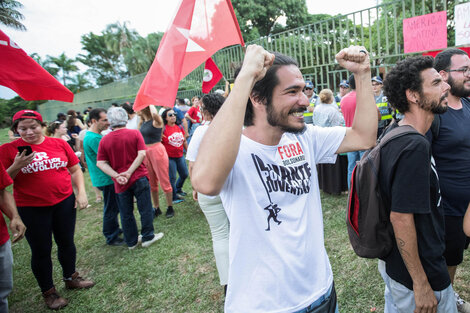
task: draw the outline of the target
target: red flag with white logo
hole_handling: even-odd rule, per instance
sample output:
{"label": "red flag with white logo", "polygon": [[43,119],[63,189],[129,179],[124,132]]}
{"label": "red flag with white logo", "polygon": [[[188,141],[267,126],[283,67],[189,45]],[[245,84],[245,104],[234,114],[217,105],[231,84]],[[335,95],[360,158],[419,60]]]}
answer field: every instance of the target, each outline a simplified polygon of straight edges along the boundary
{"label": "red flag with white logo", "polygon": [[202,92],[206,94],[210,92],[210,91],[220,80],[223,76],[219,69],[215,63],[212,59],[213,58],[210,58],[206,60],[203,79],[202,88]]}
{"label": "red flag with white logo", "polygon": [[172,22],[163,37],[157,52],[155,59],[144,80],[138,92],[134,105],[134,110],[138,111],[152,104],[169,107],[173,107],[178,89],[179,81],[219,50],[229,45],[244,44],[236,17],[230,0],[181,0],[179,8]]}
{"label": "red flag with white logo", "polygon": [[9,88],[16,92],[22,98],[27,101],[34,100],[56,100],[68,102],[73,102],[74,94],[65,87],[35,61],[29,56],[4,33],[0,29],[0,84]]}

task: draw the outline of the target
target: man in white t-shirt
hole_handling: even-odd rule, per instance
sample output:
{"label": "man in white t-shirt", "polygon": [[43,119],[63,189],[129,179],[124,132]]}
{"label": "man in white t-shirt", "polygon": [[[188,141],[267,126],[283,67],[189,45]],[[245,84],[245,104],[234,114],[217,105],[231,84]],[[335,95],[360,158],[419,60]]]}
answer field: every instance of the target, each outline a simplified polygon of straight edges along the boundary
{"label": "man in white t-shirt", "polygon": [[338,153],[367,149],[375,144],[377,125],[377,112],[370,82],[371,77],[368,53],[363,47],[353,47],[340,51],[336,57],[340,65],[355,74],[357,83],[357,113],[352,128],[304,126],[303,113],[309,102],[303,91],[305,82],[295,61],[288,57],[277,53],[273,55],[257,45],[247,47],[245,58],[231,93],[211,124],[202,142],[193,168],[192,183],[196,191],[208,195],[220,195],[230,223],[229,255],[230,259],[228,288],[225,306],[225,312],[296,312],[306,309],[310,310],[321,305],[330,306],[337,311],[332,271],[324,245],[322,215],[316,167],[316,163],[334,163]]}

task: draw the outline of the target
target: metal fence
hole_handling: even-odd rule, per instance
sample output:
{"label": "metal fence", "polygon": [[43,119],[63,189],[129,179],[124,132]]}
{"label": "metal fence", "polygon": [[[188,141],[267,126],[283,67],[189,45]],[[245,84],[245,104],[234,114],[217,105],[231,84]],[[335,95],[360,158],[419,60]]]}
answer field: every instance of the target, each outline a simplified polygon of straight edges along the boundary
{"label": "metal fence", "polygon": [[[373,75],[383,74],[400,59],[404,57],[402,26],[403,19],[440,11],[446,11],[451,5],[467,2],[463,0],[400,0],[390,3],[386,3],[344,15],[339,15],[308,25],[260,38],[246,44],[258,44],[271,51],[277,51],[290,56],[297,60],[304,77],[313,81],[318,92],[324,88],[336,90],[340,81],[349,77],[349,73],[338,66],[334,58],[336,53],[345,47],[352,45],[364,45],[370,53]],[[146,74],[141,74],[136,76],[98,88],[76,94],[73,104],[54,101],[50,101],[40,106],[39,110],[47,120],[53,120],[58,112],[74,109],[82,111],[89,106],[94,107],[109,107],[113,102],[122,103],[128,101],[132,102]],[[240,46],[232,46],[219,51],[212,57],[226,78],[232,81],[235,70],[241,63],[244,49]],[[180,89],[177,96],[187,98],[201,94],[200,86],[202,81],[203,71],[203,64],[180,82]],[[447,12],[448,20],[448,46],[454,46],[453,7]],[[223,82],[214,88],[223,89]]]}

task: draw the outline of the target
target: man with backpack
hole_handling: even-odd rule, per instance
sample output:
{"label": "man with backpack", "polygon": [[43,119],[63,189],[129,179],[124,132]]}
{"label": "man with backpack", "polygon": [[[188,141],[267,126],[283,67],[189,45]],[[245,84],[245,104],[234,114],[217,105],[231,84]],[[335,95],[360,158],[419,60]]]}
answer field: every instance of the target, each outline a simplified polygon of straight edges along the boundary
{"label": "man with backpack", "polygon": [[434,68],[432,58],[419,56],[400,61],[387,75],[384,84],[384,93],[393,107],[403,113],[404,117],[398,124],[394,123],[385,133],[397,127],[409,128],[413,131],[396,138],[381,148],[380,158],[379,179],[380,190],[383,201],[390,209],[390,220],[396,240],[388,254],[379,261],[379,270],[385,282],[385,312],[429,312],[456,313],[457,309],[453,290],[443,254],[445,248],[444,217],[440,199],[439,183],[431,153],[430,144],[424,136],[430,127],[435,114],[441,114],[446,111],[449,86]]}
{"label": "man with backpack", "polygon": [[[442,198],[442,205],[445,216],[445,251],[444,255],[451,280],[453,285],[457,267],[463,260],[464,249],[468,247],[469,239],[463,232],[463,220],[470,198],[470,100],[466,97],[470,97],[470,58],[464,51],[454,48],[449,48],[438,54],[435,59],[434,67],[450,86],[448,101],[449,110],[444,114],[436,117],[435,126],[431,128],[432,146],[432,153],[436,163],[437,172],[439,176]],[[455,293],[459,313],[470,313],[470,304],[462,299]]]}

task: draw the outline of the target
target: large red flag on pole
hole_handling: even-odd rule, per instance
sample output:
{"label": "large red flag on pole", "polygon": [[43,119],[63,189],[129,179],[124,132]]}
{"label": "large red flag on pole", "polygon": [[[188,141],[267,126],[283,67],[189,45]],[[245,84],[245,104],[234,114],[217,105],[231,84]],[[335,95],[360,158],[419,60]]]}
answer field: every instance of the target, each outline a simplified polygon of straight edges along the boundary
{"label": "large red flag on pole", "polygon": [[223,75],[215,63],[212,59],[213,58],[210,58],[206,60],[203,79],[202,88],[202,92],[206,94],[210,92],[210,91],[220,80],[223,76]]}
{"label": "large red flag on pole", "polygon": [[151,104],[173,107],[178,89],[179,81],[187,75],[220,49],[227,46],[237,44],[245,45],[230,0],[181,0],[179,8],[172,22],[163,37],[157,52],[155,59],[144,80],[138,92],[134,105],[134,110],[138,111]]}
{"label": "large red flag on pole", "polygon": [[0,84],[14,90],[19,96],[25,100],[56,100],[68,102],[73,102],[74,94],[66,88],[29,56],[6,35],[0,29]]}

